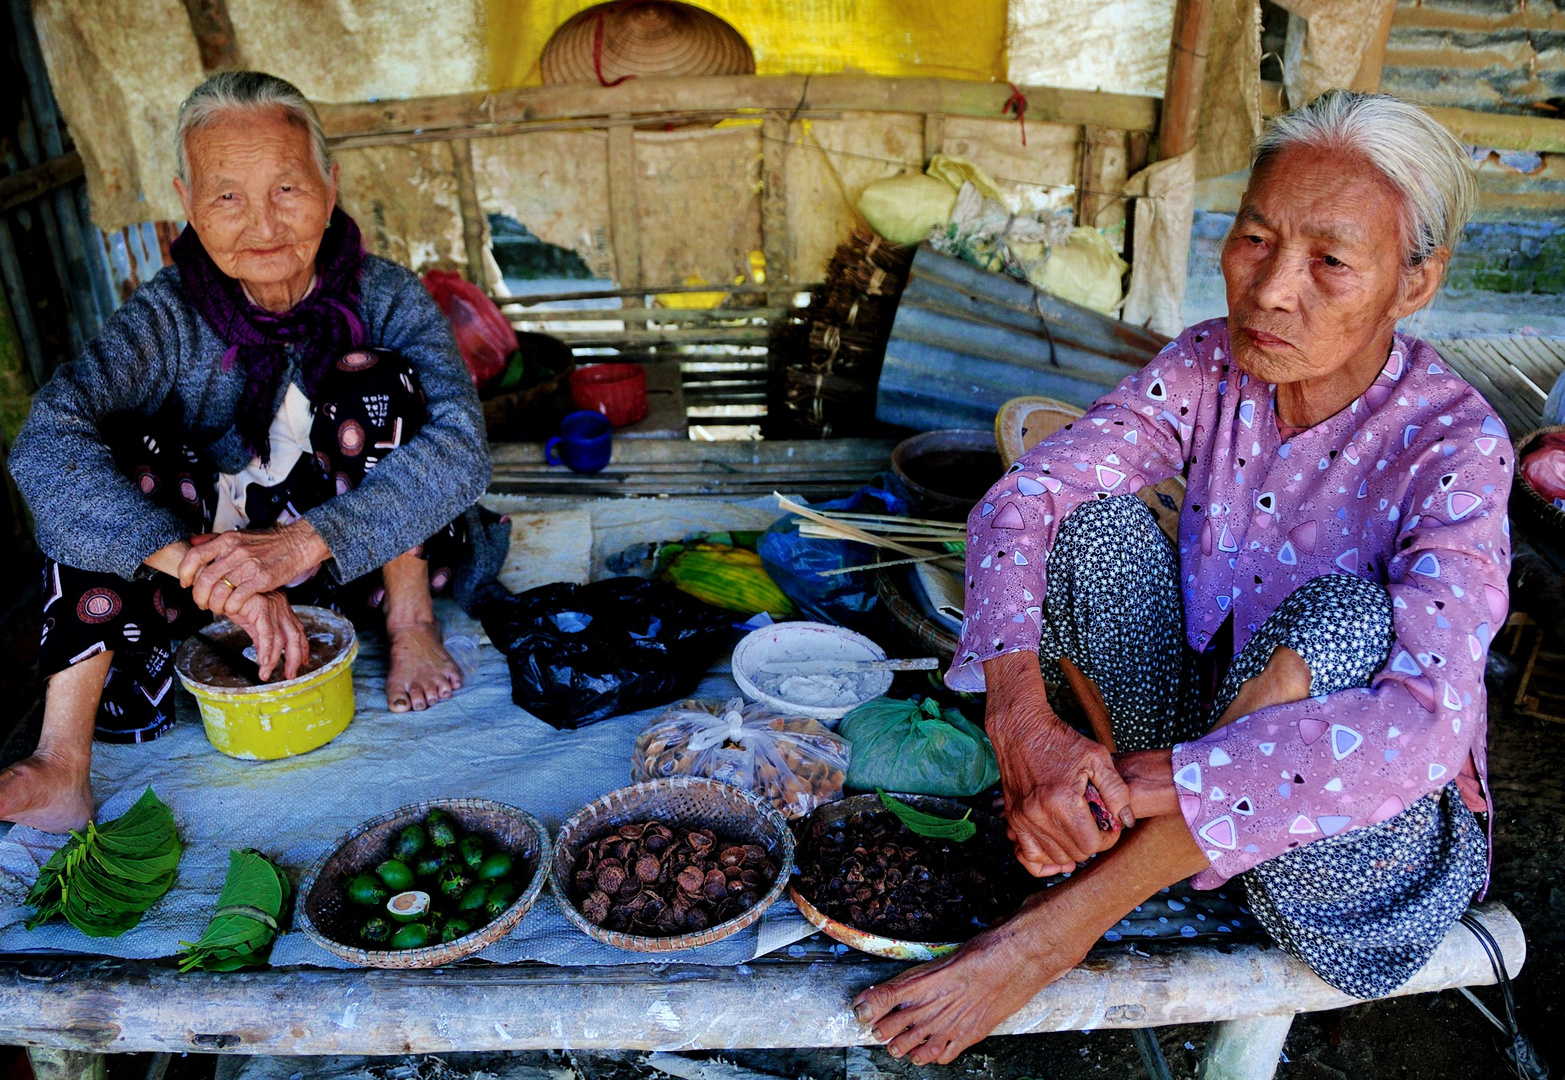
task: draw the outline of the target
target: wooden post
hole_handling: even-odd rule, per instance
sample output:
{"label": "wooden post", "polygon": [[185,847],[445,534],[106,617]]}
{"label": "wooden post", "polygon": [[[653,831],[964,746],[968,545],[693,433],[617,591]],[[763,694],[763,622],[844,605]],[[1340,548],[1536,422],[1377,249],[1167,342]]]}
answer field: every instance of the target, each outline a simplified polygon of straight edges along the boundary
{"label": "wooden post", "polygon": [[1124,146],[1124,133],[1115,130],[1094,125],[1082,127],[1076,195],[1077,225],[1096,227],[1098,215],[1113,199],[1109,189],[1111,182],[1107,175],[1108,159],[1107,151],[1117,145]]}
{"label": "wooden post", "polygon": [[1199,111],[1213,11],[1211,0],[1178,0],[1175,11],[1169,65],[1158,136],[1158,159],[1165,159],[1178,156],[1196,145]]}
{"label": "wooden post", "polygon": [[209,73],[228,70],[243,70],[246,65],[237,43],[226,0],[184,0],[188,18],[197,43],[203,70]]}
{"label": "wooden post", "polygon": [[762,166],[761,221],[762,248],[766,261],[767,284],[787,284],[791,278],[788,232],[788,212],[786,184],[789,123],[784,115],[768,112],[762,123]]}
{"label": "wooden post", "polygon": [[484,220],[478,197],[470,140],[464,137],[450,140],[457,186],[469,280],[482,289],[489,289],[484,260]]}
{"label": "wooden post", "polygon": [[634,133],[628,114],[618,114],[610,117],[612,124],[608,129],[607,142],[608,186],[612,235],[618,283],[625,287],[640,287],[643,283],[638,206],[636,192],[636,169]]}
{"label": "wooden post", "polygon": [[1394,0],[1384,0],[1380,22],[1365,52],[1358,70],[1350,85],[1351,90],[1375,92],[1379,87],[1385,54],[1393,21],[1396,6]]}
{"label": "wooden post", "polygon": [[1284,1043],[1291,1027],[1293,1014],[1276,1016],[1261,1016],[1225,1021],[1213,1025],[1197,1074],[1198,1080],[1270,1080],[1274,1077]]}
{"label": "wooden post", "polygon": [[924,115],[923,144],[923,151],[924,159],[926,166],[931,156],[943,152],[946,116],[937,112]]}

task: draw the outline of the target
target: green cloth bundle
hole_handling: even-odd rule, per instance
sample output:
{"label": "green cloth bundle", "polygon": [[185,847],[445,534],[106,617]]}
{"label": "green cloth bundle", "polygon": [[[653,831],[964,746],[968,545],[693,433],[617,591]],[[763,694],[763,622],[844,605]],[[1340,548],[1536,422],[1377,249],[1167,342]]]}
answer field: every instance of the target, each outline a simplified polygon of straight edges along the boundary
{"label": "green cloth bundle", "polygon": [[852,744],[846,787],[956,797],[972,796],[997,784],[1000,773],[993,749],[985,733],[952,708],[942,711],[934,700],[902,700],[880,697],[861,704],[843,717],[837,731]]}
{"label": "green cloth bundle", "polygon": [[90,821],[84,833],[72,831],[72,839],[46,862],[25,902],[35,910],[24,926],[30,930],[58,914],[85,934],[95,937],[117,937],[138,924],[143,914],[170,890],[182,850],[171,812],[149,787],[124,815],[99,827]]}
{"label": "green cloth bundle", "polygon": [[179,957],[181,972],[197,969],[223,972],[264,965],[291,892],[287,877],[260,853],[247,849],[230,852],[230,865],[215,913],[197,943],[181,942],[185,950]]}

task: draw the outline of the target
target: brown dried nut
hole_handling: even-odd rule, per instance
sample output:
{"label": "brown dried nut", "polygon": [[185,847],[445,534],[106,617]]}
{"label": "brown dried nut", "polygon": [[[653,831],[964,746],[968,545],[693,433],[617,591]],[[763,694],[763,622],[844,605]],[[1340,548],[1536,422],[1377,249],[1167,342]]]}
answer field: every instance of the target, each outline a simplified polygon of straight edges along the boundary
{"label": "brown dried nut", "polygon": [[693,830],[688,837],[687,842],[694,851],[703,854],[710,850],[717,843],[714,834],[707,830]]}
{"label": "brown dried nut", "polygon": [[638,878],[628,876],[615,895],[622,899],[627,899],[638,894],[642,889],[642,884]]}
{"label": "brown dried nut", "polygon": [[728,891],[726,878],[720,870],[713,869],[706,874],[702,891],[705,896],[714,901],[720,900],[726,897]]}
{"label": "brown dried nut", "polygon": [[634,840],[642,837],[648,825],[644,824],[629,824],[621,826],[618,831],[621,837]]}
{"label": "brown dried nut", "polygon": [[609,896],[602,891],[592,890],[581,904],[581,913],[592,923],[602,924],[609,914],[611,903]]}
{"label": "brown dried nut", "polygon": [[649,854],[643,854],[636,861],[634,867],[635,874],[642,882],[650,884],[657,881],[662,869],[661,865],[656,856]]}
{"label": "brown dried nut", "polygon": [[577,891],[583,893],[589,892],[596,888],[596,876],[591,870],[581,869],[574,874],[572,879]]}
{"label": "brown dried nut", "polygon": [[725,867],[736,866],[745,860],[745,848],[741,845],[730,845],[723,848],[718,855],[719,863]]}
{"label": "brown dried nut", "polygon": [[649,831],[643,835],[642,842],[643,847],[648,853],[659,854],[668,849],[671,842],[669,838],[657,832]]}
{"label": "brown dried nut", "polygon": [[597,887],[607,893],[613,893],[620,889],[626,879],[625,870],[618,860],[612,859],[603,859],[597,867],[595,875]]}
{"label": "brown dried nut", "polygon": [[728,866],[722,870],[726,878],[731,882],[739,879],[743,872],[741,867],[737,866]]}
{"label": "brown dried nut", "polygon": [[752,869],[743,869],[740,875],[740,879],[748,889],[758,889],[761,884],[761,875]]}
{"label": "brown dried nut", "polygon": [[753,866],[767,859],[768,854],[765,848],[756,844],[747,844],[743,846],[745,864]]}
{"label": "brown dried nut", "polygon": [[708,914],[702,909],[698,907],[693,907],[683,916],[682,923],[685,929],[693,932],[707,929],[711,924],[711,920]]}
{"label": "brown dried nut", "polygon": [[705,878],[704,874],[697,866],[689,865],[680,871],[677,881],[679,887],[684,893],[695,894],[700,892]]}
{"label": "brown dried nut", "polygon": [[653,894],[643,894],[645,900],[640,910],[640,918],[644,921],[654,922],[662,917],[668,907],[662,899]]}

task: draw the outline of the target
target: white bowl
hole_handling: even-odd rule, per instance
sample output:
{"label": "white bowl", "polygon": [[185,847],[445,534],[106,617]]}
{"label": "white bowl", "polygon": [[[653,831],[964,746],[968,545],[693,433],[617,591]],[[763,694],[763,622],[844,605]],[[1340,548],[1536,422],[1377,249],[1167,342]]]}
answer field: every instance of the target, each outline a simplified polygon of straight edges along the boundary
{"label": "white bowl", "polygon": [[753,701],[767,705],[784,714],[835,722],[858,705],[887,693],[893,681],[892,671],[874,671],[855,673],[850,677],[857,681],[852,700],[845,704],[819,705],[800,700],[790,700],[779,692],[766,692],[756,682],[767,675],[761,671],[762,666],[825,661],[874,661],[887,659],[885,651],[869,638],[841,627],[816,622],[785,622],[753,631],[741,640],[732,654],[731,668],[733,677],[743,694]]}

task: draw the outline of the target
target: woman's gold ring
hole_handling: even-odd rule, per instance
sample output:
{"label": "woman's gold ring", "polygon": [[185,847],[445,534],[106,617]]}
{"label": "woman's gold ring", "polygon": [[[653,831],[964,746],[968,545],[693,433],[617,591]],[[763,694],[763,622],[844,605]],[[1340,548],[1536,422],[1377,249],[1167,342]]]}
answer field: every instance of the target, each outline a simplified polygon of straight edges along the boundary
{"label": "woman's gold ring", "polygon": [[221,580],[224,584],[229,587],[232,592],[238,587],[224,575]]}

